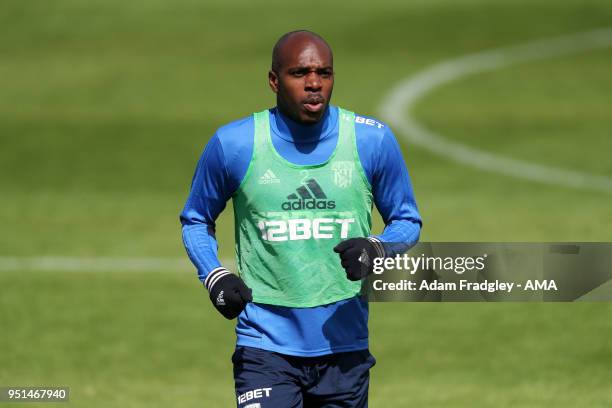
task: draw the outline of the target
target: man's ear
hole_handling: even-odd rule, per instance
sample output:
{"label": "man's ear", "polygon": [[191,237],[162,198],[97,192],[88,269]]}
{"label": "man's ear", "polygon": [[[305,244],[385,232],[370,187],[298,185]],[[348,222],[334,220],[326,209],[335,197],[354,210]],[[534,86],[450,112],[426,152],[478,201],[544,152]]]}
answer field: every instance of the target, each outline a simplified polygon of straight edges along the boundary
{"label": "man's ear", "polygon": [[278,93],[278,75],[272,70],[270,70],[268,74],[269,84],[270,87],[274,93]]}

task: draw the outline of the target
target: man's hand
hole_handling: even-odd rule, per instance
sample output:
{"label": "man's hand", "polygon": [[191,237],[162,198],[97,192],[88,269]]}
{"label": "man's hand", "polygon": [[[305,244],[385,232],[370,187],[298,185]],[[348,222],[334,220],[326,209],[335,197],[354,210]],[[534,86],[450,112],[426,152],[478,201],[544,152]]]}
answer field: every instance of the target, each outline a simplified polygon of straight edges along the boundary
{"label": "man's hand", "polygon": [[205,286],[209,292],[211,301],[217,310],[226,318],[231,320],[237,317],[245,308],[247,303],[252,301],[252,293],[251,289],[247,287],[243,280],[226,269],[219,267],[211,272],[206,278],[204,282]]}
{"label": "man's hand", "polygon": [[371,237],[366,238],[351,238],[342,242],[332,249],[341,256],[341,264],[345,269],[348,279],[352,281],[356,281],[366,277],[373,271],[373,259],[377,257],[384,257],[384,253],[382,245],[378,239]]}

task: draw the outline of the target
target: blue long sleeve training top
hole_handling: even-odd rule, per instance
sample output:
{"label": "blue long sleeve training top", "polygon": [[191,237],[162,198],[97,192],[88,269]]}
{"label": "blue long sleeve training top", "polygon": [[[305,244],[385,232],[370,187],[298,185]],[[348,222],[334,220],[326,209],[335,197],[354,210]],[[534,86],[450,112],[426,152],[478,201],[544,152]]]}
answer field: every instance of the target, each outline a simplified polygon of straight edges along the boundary
{"label": "blue long sleeve training top", "polygon": [[[292,308],[262,304],[250,303],[238,318],[236,329],[237,345],[254,347],[296,356],[315,356],[368,348],[368,304],[358,297],[326,305],[310,308]],[[215,236],[215,221],[239,186],[246,172],[253,152],[254,124],[252,115],[221,127],[209,141],[199,161],[192,181],[190,193],[180,217],[184,244],[188,254],[197,269],[199,280],[204,281],[209,272],[221,265],[217,253],[217,242]],[[355,129],[358,155],[373,190],[374,202],[386,225],[382,234],[374,235],[383,242],[402,242],[409,245],[418,242],[422,222],[416,206],[410,178],[397,142],[389,127],[373,118],[357,115]],[[338,137],[338,108],[330,105],[321,121],[314,125],[302,125],[281,114],[277,108],[270,109],[271,136],[274,147],[286,160],[301,165],[311,165],[326,161],[335,148]]]}

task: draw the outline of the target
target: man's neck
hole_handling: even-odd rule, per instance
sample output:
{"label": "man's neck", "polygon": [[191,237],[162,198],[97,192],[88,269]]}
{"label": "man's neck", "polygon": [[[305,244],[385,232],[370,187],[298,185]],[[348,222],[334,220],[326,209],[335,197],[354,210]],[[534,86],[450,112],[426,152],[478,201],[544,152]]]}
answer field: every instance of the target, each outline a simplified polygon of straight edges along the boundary
{"label": "man's neck", "polygon": [[280,137],[284,139],[295,143],[306,142],[313,142],[319,140],[327,135],[331,131],[334,124],[332,119],[336,116],[332,110],[335,108],[328,106],[325,111],[322,117],[318,122],[310,124],[302,123],[295,121],[281,111],[277,106],[275,110],[276,114],[274,116],[276,128]]}

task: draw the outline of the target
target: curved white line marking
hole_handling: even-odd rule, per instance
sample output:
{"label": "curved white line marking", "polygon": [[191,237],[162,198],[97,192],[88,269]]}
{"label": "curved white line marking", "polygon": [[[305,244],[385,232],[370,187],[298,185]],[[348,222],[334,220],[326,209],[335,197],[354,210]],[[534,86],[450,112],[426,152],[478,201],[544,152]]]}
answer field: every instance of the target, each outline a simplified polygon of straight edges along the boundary
{"label": "curved white line marking", "polygon": [[421,99],[435,88],[471,74],[480,73],[515,64],[612,46],[612,28],[606,28],[586,32],[530,42],[526,44],[471,54],[442,62],[398,83],[385,97],[379,109],[379,113],[389,124],[398,129],[406,140],[455,161],[484,170],[544,183],[599,191],[612,192],[612,178],[559,168],[551,167],[505,157],[473,148],[451,141],[421,125],[412,115],[412,108]]}

